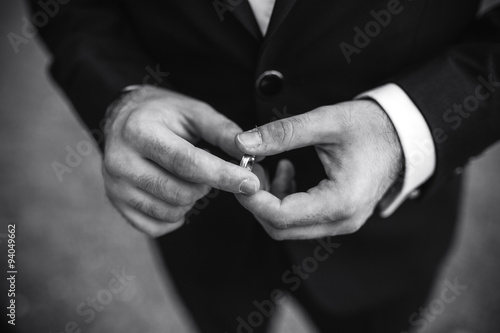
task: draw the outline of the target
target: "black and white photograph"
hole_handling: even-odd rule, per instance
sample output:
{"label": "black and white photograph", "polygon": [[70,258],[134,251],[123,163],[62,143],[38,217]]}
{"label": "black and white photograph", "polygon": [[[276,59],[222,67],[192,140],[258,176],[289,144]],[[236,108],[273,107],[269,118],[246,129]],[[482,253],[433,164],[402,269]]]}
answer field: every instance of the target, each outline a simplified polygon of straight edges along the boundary
{"label": "black and white photograph", "polygon": [[1,332],[82,333],[500,333],[500,3],[496,0],[2,0],[0,9],[0,253]]}

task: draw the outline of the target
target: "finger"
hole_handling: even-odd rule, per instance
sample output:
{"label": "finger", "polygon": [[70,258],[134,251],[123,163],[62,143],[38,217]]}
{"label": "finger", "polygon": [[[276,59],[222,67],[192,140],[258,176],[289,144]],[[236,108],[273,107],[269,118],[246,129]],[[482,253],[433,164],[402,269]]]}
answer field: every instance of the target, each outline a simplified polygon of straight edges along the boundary
{"label": "finger", "polygon": [[349,220],[337,221],[324,224],[306,226],[308,227],[297,227],[280,230],[267,227],[266,231],[270,236],[270,237],[276,240],[301,240],[316,239],[331,236],[335,236],[349,234],[356,232],[360,228],[363,223],[359,223],[352,219],[347,219]]}
{"label": "finger", "polygon": [[142,154],[173,174],[187,181],[200,184],[205,184],[228,192],[237,193],[254,194],[259,187],[259,181],[256,175],[249,171],[236,165],[225,161],[205,151],[194,146],[182,138],[163,128],[159,128],[155,131],[149,131],[142,133],[142,140],[136,140],[134,143]]}
{"label": "finger", "polygon": [[338,195],[334,189],[334,184],[330,181],[324,180],[317,186],[305,192],[299,192],[290,195],[281,200],[274,195],[264,191],[259,191],[252,196],[236,196],[241,204],[258,218],[271,227],[278,230],[284,230],[289,228],[300,227],[323,224],[343,220],[351,216],[351,208],[349,202]]}
{"label": "finger", "polygon": [[295,172],[293,165],[289,160],[284,159],[279,161],[277,168],[276,174],[271,185],[271,193],[280,199],[282,199],[288,195],[294,193],[296,187],[294,178]]}
{"label": "finger", "polygon": [[[287,240],[312,239],[330,236],[348,234],[355,232],[362,226],[367,217],[357,218],[348,214],[342,214],[332,218],[331,213],[319,214],[315,214],[322,208],[311,206],[318,201],[319,197],[311,196],[310,201],[302,200],[297,196],[290,196],[286,199],[294,198],[304,202],[300,204],[294,200],[291,200],[287,203],[282,204],[280,208],[274,207],[274,212],[267,207],[264,203],[271,203],[270,206],[275,206],[278,199],[274,197],[275,202],[273,203],[272,195],[264,191],[260,191],[251,197],[236,195],[237,198],[243,206],[253,213],[257,220],[271,237],[276,240]],[[309,193],[296,193],[305,198]],[[298,209],[290,209],[291,206]]]}
{"label": "finger", "polygon": [[331,141],[333,136],[340,131],[342,122],[335,118],[341,113],[337,111],[338,108],[333,106],[326,108],[321,108],[299,115],[275,121],[237,135],[235,141],[238,148],[245,154],[268,156],[303,147]]}
{"label": "finger", "polygon": [[195,203],[185,206],[177,206],[163,201],[150,194],[123,181],[119,181],[111,190],[114,200],[123,202],[132,208],[156,220],[167,223],[174,223],[182,219]]}
{"label": "finger", "polygon": [[166,202],[176,205],[187,206],[192,205],[198,200],[205,196],[212,188],[207,185],[194,183],[178,178],[149,160],[144,159],[140,159],[132,169],[133,174],[130,182],[139,188]]}
{"label": "finger", "polygon": [[117,158],[117,161],[112,161],[108,158],[103,165],[103,173],[116,179],[121,179],[151,194],[164,201],[175,205],[179,205],[183,206],[192,204],[207,194],[211,189],[208,185],[192,183],[178,178],[173,175],[153,162],[142,157],[134,152],[126,152],[127,157]]}
{"label": "finger", "polygon": [[234,139],[237,134],[242,132],[242,129],[235,123],[209,106],[206,108],[194,108],[192,114],[192,124],[194,127],[196,132],[206,141],[213,145],[218,147],[231,156],[237,159],[241,158],[243,154],[236,146]]}
{"label": "finger", "polygon": [[182,226],[184,222],[184,218],[174,223],[165,223],[150,217],[135,209],[121,202],[115,205],[118,210],[127,221],[134,227],[140,231],[143,232],[152,237],[158,237],[175,230]]}

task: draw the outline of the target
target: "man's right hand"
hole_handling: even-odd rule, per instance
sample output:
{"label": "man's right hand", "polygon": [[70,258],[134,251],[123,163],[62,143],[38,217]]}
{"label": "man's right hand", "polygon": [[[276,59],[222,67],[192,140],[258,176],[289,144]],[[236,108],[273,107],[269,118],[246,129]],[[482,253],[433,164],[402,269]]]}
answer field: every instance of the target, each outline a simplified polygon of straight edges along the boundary
{"label": "man's right hand", "polygon": [[184,222],[184,216],[198,200],[208,193],[212,187],[234,193],[254,194],[260,187],[259,180],[255,174],[194,146],[198,140],[203,139],[239,160],[242,154],[235,144],[234,137],[242,131],[240,127],[205,103],[165,89],[145,86],[126,95],[110,109],[105,132],[105,148],[103,171],[106,192],[111,202],[126,219],[136,228],[152,236],[159,236],[179,228]]}

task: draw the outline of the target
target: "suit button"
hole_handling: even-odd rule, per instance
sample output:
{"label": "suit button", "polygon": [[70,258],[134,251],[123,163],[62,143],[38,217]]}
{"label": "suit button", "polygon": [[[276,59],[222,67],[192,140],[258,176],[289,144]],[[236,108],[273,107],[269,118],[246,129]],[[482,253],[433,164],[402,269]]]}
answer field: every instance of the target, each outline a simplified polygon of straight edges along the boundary
{"label": "suit button", "polygon": [[282,89],[283,83],[283,75],[279,72],[274,70],[270,70],[264,72],[257,78],[256,85],[257,90],[264,96],[271,96],[277,94]]}

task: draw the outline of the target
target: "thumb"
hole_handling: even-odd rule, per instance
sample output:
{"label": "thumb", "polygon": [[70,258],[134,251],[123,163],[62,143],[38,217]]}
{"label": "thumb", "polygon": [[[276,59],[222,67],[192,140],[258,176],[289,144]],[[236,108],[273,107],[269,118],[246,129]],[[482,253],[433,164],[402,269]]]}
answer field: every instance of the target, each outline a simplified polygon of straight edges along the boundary
{"label": "thumb", "polygon": [[212,108],[209,106],[200,110],[193,110],[193,117],[190,119],[195,130],[200,137],[212,145],[221,149],[229,155],[237,159],[241,158],[243,154],[237,147],[234,139],[237,134],[242,132],[242,129],[234,122]]}
{"label": "thumb", "polygon": [[258,156],[266,156],[281,153],[290,150],[304,147],[326,142],[331,138],[332,133],[335,133],[335,127],[334,106],[321,108],[299,115],[275,121],[261,126],[246,132],[238,134],[235,139],[236,145],[243,153]]}

